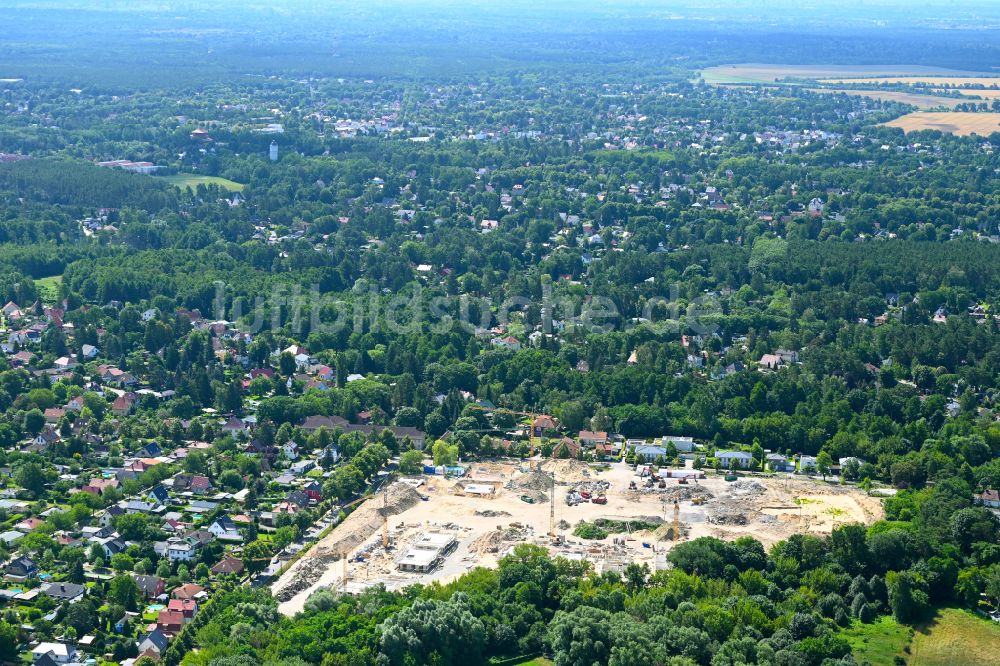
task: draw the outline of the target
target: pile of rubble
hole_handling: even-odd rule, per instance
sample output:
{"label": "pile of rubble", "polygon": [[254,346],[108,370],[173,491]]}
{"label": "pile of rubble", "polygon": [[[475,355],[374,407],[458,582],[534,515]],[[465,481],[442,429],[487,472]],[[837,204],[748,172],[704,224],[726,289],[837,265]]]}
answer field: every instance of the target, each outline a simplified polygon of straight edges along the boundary
{"label": "pile of rubble", "polygon": [[508,517],[513,515],[506,511],[500,510],[485,509],[487,510],[478,510],[474,511],[474,516],[485,517]]}
{"label": "pile of rubble", "polygon": [[275,599],[280,602],[288,601],[300,592],[310,587],[318,581],[321,577],[340,558],[330,554],[316,556],[306,556],[295,563],[289,570],[275,585],[272,589],[272,593]]}
{"label": "pile of rubble", "polygon": [[729,489],[732,495],[744,497],[753,497],[761,495],[767,491],[767,487],[760,483],[752,479],[742,478],[730,484]]}
{"label": "pile of rubble", "polygon": [[587,463],[578,460],[570,459],[553,459],[545,461],[541,464],[540,468],[546,472],[554,474],[557,481],[564,483],[579,483],[587,480],[592,477],[592,473]]}
{"label": "pile of rubble", "polygon": [[471,552],[480,553],[496,553],[506,549],[510,545],[527,541],[533,536],[533,530],[530,526],[526,526],[519,523],[512,523],[504,529],[492,530],[475,539],[469,546]]}
{"label": "pile of rubble", "polygon": [[507,487],[512,490],[520,494],[529,496],[537,502],[546,501],[548,497],[547,493],[550,489],[552,485],[552,478],[547,474],[543,472],[535,470],[522,475],[511,481]]}
{"label": "pile of rubble", "polygon": [[709,523],[717,525],[733,525],[738,526],[747,525],[749,521],[746,515],[736,508],[731,506],[720,505],[714,506],[708,514],[707,519]]}

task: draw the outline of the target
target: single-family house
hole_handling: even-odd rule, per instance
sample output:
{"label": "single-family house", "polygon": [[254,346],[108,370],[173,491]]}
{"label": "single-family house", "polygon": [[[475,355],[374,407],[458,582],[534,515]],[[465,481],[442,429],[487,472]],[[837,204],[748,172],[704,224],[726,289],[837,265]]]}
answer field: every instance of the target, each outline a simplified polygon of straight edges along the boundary
{"label": "single-family house", "polygon": [[140,655],[145,654],[159,656],[166,650],[169,644],[169,639],[159,628],[156,628],[141,636],[137,643],[138,651]]}
{"label": "single-family house", "polygon": [[976,496],[976,501],[983,506],[987,507],[1000,509],[1000,491],[993,489],[988,489]]}
{"label": "single-family house", "polygon": [[14,559],[5,566],[4,571],[4,577],[8,580],[19,582],[23,582],[37,577],[38,573],[38,568],[35,562],[28,557],[23,555]]}
{"label": "single-family house", "polygon": [[664,435],[661,439],[661,443],[665,448],[668,442],[673,443],[675,450],[679,453],[688,453],[694,450],[694,438],[671,435]]}
{"label": "single-family house", "polygon": [[580,431],[578,435],[580,443],[583,447],[592,448],[606,444],[608,440],[608,433],[603,431],[598,431],[596,432],[583,430],[585,431]]}
{"label": "single-family house", "polygon": [[752,465],[752,456],[749,452],[726,450],[721,451],[716,451],[715,456],[723,469],[731,469],[735,461],[736,468],[747,469]]}
{"label": "single-family house", "polygon": [[239,575],[244,570],[244,563],[240,559],[232,557],[227,557],[215,564],[210,570],[213,575],[221,576],[222,575]]}
{"label": "single-family house", "polygon": [[793,462],[788,459],[785,455],[774,453],[770,453],[765,456],[765,462],[768,468],[776,472],[788,472],[796,470]]}
{"label": "single-family house", "polygon": [[64,583],[47,583],[40,588],[41,593],[51,598],[61,601],[73,603],[82,599],[86,593],[86,587],[83,585],[66,582]]}
{"label": "single-family house", "polygon": [[165,593],[165,586],[164,582],[160,577],[153,575],[137,575],[133,576],[135,582],[144,598],[149,599],[153,599]]}
{"label": "single-family house", "polygon": [[166,637],[174,637],[181,631],[185,623],[184,615],[181,612],[168,610],[161,610],[157,616],[156,626]]}
{"label": "single-family house", "polygon": [[532,424],[533,433],[535,437],[542,437],[546,431],[554,431],[559,429],[558,421],[552,417],[547,415],[539,415],[534,420]]}
{"label": "single-family house", "polygon": [[32,658],[33,662],[37,663],[47,657],[57,664],[68,664],[76,661],[76,651],[74,647],[65,643],[59,642],[41,642],[31,650]]}
{"label": "single-family house", "polygon": [[236,542],[242,542],[243,538],[236,525],[229,516],[223,514],[218,517],[211,523],[207,529],[211,533],[217,538],[221,540]]}
{"label": "single-family house", "polygon": [[171,591],[171,597],[178,599],[198,599],[206,597],[206,593],[203,587],[193,583],[188,583],[179,586]]}
{"label": "single-family house", "polygon": [[168,600],[167,606],[167,610],[181,613],[185,623],[190,621],[198,611],[198,606],[197,601],[191,598],[185,599],[175,599]]}

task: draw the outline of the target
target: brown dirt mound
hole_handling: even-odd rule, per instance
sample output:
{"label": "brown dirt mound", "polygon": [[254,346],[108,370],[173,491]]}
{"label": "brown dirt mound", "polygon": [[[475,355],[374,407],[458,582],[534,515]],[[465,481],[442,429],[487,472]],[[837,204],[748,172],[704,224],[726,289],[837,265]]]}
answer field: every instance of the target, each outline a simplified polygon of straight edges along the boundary
{"label": "brown dirt mound", "polygon": [[331,533],[330,538],[320,543],[317,548],[316,555],[339,555],[354,549],[379,529],[385,516],[391,516],[404,512],[421,501],[420,494],[409,485],[398,482],[390,486],[385,509],[383,509],[383,499],[380,493],[375,495],[360,506],[340,525]]}

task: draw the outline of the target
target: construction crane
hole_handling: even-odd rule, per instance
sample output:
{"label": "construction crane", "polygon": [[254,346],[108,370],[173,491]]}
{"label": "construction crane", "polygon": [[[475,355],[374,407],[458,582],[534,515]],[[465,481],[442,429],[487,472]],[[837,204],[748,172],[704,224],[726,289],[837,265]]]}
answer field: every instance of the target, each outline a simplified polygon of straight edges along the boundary
{"label": "construction crane", "polygon": [[679,504],[679,491],[674,498],[673,521],[673,539],[676,543],[680,539]]}
{"label": "construction crane", "polygon": [[531,423],[529,426],[529,443],[530,455],[534,456],[536,448],[535,444],[536,438],[534,430],[534,422],[541,416],[547,416],[542,414],[532,412],[513,410],[499,407],[489,408],[478,405],[468,405],[467,408],[479,410],[484,412],[499,413],[505,413],[514,415],[530,417]]}
{"label": "construction crane", "polygon": [[[387,495],[389,484],[389,479],[387,479],[383,488],[383,547],[388,541],[388,524]],[[348,557],[350,549],[346,547],[335,554],[342,559],[342,579],[341,586],[343,591],[346,591],[348,580]],[[342,506],[340,510],[342,511],[372,498],[369,496],[363,496]]]}
{"label": "construction crane", "polygon": [[388,483],[386,482],[383,487],[383,508],[382,543],[383,549],[388,550],[389,546],[388,517]]}

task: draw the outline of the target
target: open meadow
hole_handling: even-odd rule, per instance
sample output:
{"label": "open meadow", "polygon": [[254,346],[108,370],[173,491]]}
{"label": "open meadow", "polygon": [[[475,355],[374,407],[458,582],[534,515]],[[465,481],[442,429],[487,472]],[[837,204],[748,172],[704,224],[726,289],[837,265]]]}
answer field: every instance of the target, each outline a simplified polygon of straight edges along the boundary
{"label": "open meadow", "polygon": [[958,608],[941,608],[933,618],[913,628],[897,623],[891,616],[880,617],[876,622],[866,625],[856,623],[842,632],[841,636],[850,643],[853,655],[858,662],[867,661],[874,666],[893,666],[897,657],[903,657],[909,666],[957,666],[995,663],[1000,650],[1000,625]]}
{"label": "open meadow", "polygon": [[166,181],[178,188],[196,189],[199,184],[209,185],[212,184],[216,185],[223,189],[233,192],[238,192],[243,190],[245,185],[234,181],[219,177],[183,173],[174,175],[160,176],[155,177]]}

